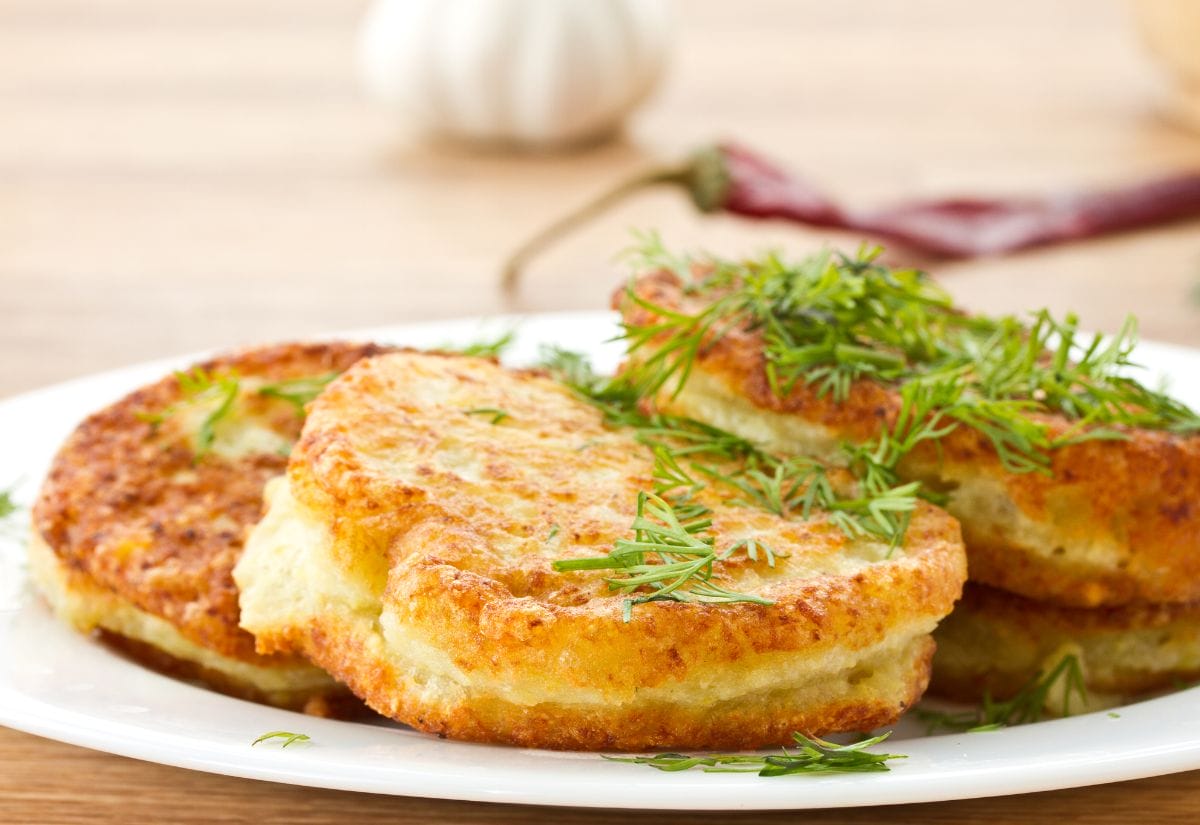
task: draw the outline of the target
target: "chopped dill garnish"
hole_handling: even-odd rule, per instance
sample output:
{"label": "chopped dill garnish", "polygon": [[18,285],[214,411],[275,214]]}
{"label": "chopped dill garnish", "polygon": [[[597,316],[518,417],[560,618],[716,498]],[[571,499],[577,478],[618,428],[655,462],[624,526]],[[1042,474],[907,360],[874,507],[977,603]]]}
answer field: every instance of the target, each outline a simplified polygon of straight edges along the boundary
{"label": "chopped dill garnish", "polygon": [[0,489],[0,535],[15,537],[20,529],[17,523],[11,519],[26,508],[16,502],[15,493],[18,482],[5,489]]}
{"label": "chopped dill garnish", "polygon": [[883,772],[891,769],[886,763],[891,760],[907,758],[899,754],[873,753],[867,750],[887,739],[890,732],[847,745],[840,745],[796,732],[792,734],[796,745],[794,750],[782,749],[781,754],[724,755],[710,755],[692,756],[675,753],[666,753],[653,756],[621,757],[605,756],[610,761],[646,765],[665,772],[676,772],[698,768],[709,773],[753,773],[763,777],[774,777],[791,775],[854,772]]}
{"label": "chopped dill garnish", "polygon": [[549,532],[545,540],[548,543],[552,541],[561,531],[560,526],[556,523],[551,525]]}
{"label": "chopped dill garnish", "polygon": [[4,521],[19,511],[21,508],[16,502],[14,496],[15,490],[15,486],[6,489],[0,490],[0,522]]}
{"label": "chopped dill garnish", "polygon": [[802,457],[780,458],[760,450],[744,438],[686,417],[642,412],[637,394],[621,377],[607,378],[596,375],[581,354],[550,348],[543,355],[543,367],[581,398],[598,408],[609,426],[629,428],[653,454],[653,490],[640,493],[633,526],[635,540],[619,539],[607,556],[556,561],[555,571],[613,570],[621,574],[607,579],[611,589],[631,594],[625,603],[625,620],[629,621],[633,606],[652,601],[750,602],[769,606],[769,600],[728,590],[714,581],[719,563],[741,550],[756,562],[760,552],[771,567],[778,555],[767,544],[746,538],[719,552],[707,533],[709,511],[694,501],[693,496],[707,485],[720,485],[735,496],[728,503],[767,510],[783,517],[810,518],[814,511],[828,512],[830,521],[852,539],[864,538],[898,545],[916,502],[916,483],[880,486],[870,495],[836,490],[823,464]]}
{"label": "chopped dill garnish", "polygon": [[296,407],[297,415],[304,416],[307,405],[317,398],[329,383],[341,374],[337,370],[316,376],[311,376],[289,379],[260,386],[257,391],[259,395],[284,400]]}
{"label": "chopped dill garnish", "polygon": [[[1112,338],[1081,335],[1075,315],[1058,321],[1042,310],[1027,324],[1012,316],[994,318],[965,314],[922,271],[888,268],[876,262],[881,248],[864,246],[853,256],[825,252],[792,264],[773,254],[754,261],[693,260],[668,253],[656,236],[648,236],[638,252],[640,270],[671,269],[683,279],[686,299],[680,307],[662,306],[639,294],[633,281],[623,295],[635,318],[622,325],[628,361],[616,377],[598,377],[580,355],[551,349],[543,364],[552,375],[601,411],[607,426],[631,428],[653,455],[653,488],[640,493],[633,540],[620,539],[607,556],[557,562],[558,570],[604,569],[617,571],[608,586],[630,594],[626,607],[655,600],[763,601],[752,596],[730,593],[714,582],[715,565],[737,549],[758,557],[759,543],[744,541],[718,553],[695,498],[702,489],[717,484],[736,494],[729,502],[759,508],[786,518],[807,518],[820,511],[849,538],[884,542],[894,550],[902,541],[919,497],[944,505],[946,496],[904,476],[902,461],[923,443],[935,446],[962,426],[986,437],[1007,472],[1049,474],[1053,449],[1087,440],[1127,438],[1125,428],[1144,427],[1183,432],[1200,430],[1200,417],[1186,406],[1129,378],[1137,328],[1131,320]],[[879,433],[865,443],[840,445],[832,455],[782,457],[769,454],[740,436],[689,418],[654,411],[655,401],[679,395],[705,351],[735,330],[759,333],[766,381],[776,395],[787,396],[802,382],[839,403],[848,400],[857,382],[870,381],[895,391],[899,404]],[[1073,423],[1052,433],[1045,413],[1059,414]],[[776,557],[771,548],[762,548],[769,563]]]}
{"label": "chopped dill garnish", "polygon": [[[1004,727],[1041,721],[1048,712],[1063,717],[1072,715],[1072,698],[1077,699],[1079,708],[1086,708],[1088,697],[1080,662],[1076,654],[1065,655],[1051,670],[1036,675],[1008,700],[996,702],[986,693],[979,708],[961,712],[948,713],[916,708],[917,718],[926,723],[928,733],[932,734],[940,730],[971,733],[993,731]],[[1047,709],[1052,693],[1061,681],[1061,705]]]}
{"label": "chopped dill garnish", "polygon": [[[1014,316],[991,317],[965,314],[954,306],[948,294],[918,269],[891,269],[876,262],[882,248],[863,245],[854,257],[826,251],[793,264],[772,253],[756,261],[734,262],[712,259],[686,262],[707,267],[711,274],[686,286],[687,293],[710,299],[694,312],[656,305],[628,287],[625,299],[655,316],[645,325],[626,323],[624,336],[634,360],[626,380],[645,398],[664,388],[674,394],[682,390],[699,355],[734,328],[761,329],[767,379],[778,394],[787,395],[800,380],[842,402],[855,381],[865,378],[900,388],[913,380],[937,387],[947,419],[978,429],[993,440],[1002,456],[1012,456],[1011,471],[1029,471],[1045,463],[1030,453],[1050,448],[1044,429],[1028,422],[1030,411],[1057,412],[1087,427],[1113,425],[1189,431],[1200,427],[1200,417],[1186,406],[1127,377],[1137,336],[1135,322],[1131,317],[1114,337],[1082,335],[1074,314],[1058,320],[1042,309],[1026,324]],[[638,252],[638,268],[680,270],[680,259],[664,251],[658,238],[649,235]]]}
{"label": "chopped dill garnish", "polygon": [[[661,306],[638,294],[631,282],[624,300],[652,316],[644,322],[625,322],[623,335],[630,358],[615,383],[639,400],[681,393],[701,355],[735,328],[760,332],[766,378],[775,393],[784,397],[802,382],[839,402],[847,400],[856,381],[867,380],[895,389],[901,403],[894,422],[868,444],[842,446],[843,457],[869,499],[893,495],[904,479],[896,471],[902,459],[923,442],[938,442],[960,427],[975,429],[989,440],[1006,471],[1050,473],[1050,450],[1079,441],[1127,438],[1122,428],[1141,427],[1187,432],[1200,429],[1200,416],[1183,404],[1130,378],[1137,326],[1131,318],[1114,337],[1082,335],[1074,314],[1057,321],[1045,310],[1034,313],[1029,324],[1011,316],[995,318],[966,314],[954,307],[948,294],[917,269],[889,269],[876,261],[882,249],[864,246],[853,256],[824,252],[792,264],[773,254],[754,261],[691,260],[668,253],[654,235],[643,238],[636,265],[642,270],[669,269],[684,278],[686,295],[699,299],[696,309]],[[1074,422],[1065,433],[1053,438],[1039,413],[1057,413]],[[938,501],[937,494],[913,488],[904,491]],[[694,269],[710,273],[693,281]]]}
{"label": "chopped dill garnish", "polygon": [[490,424],[497,425],[506,419],[511,418],[511,414],[505,410],[498,408],[489,407],[471,408],[463,412],[468,415],[481,415],[490,416]]}
{"label": "chopped dill garnish", "polygon": [[199,425],[194,437],[194,459],[198,460],[209,452],[216,437],[215,428],[220,421],[231,414],[240,389],[239,379],[232,373],[221,375],[212,374],[197,366],[189,371],[176,371],[175,376],[184,398],[181,402],[170,406],[157,413],[141,413],[136,417],[146,422],[155,430],[185,406],[209,404],[212,408]]}
{"label": "chopped dill garnish", "polygon": [[872,538],[895,546],[902,538],[910,513],[915,509],[917,484],[896,482],[892,476],[876,475],[863,490],[847,495],[835,488],[824,464],[804,457],[781,458],[767,453],[740,436],[683,416],[644,413],[639,405],[639,396],[620,375],[613,378],[598,377],[579,353],[550,348],[543,355],[543,366],[557,379],[600,410],[609,426],[633,428],[637,439],[654,452],[654,494],[666,497],[692,494],[708,484],[720,484],[740,495],[731,502],[768,510],[784,517],[810,518],[814,511],[828,512],[832,522],[851,538]]}
{"label": "chopped dill garnish", "polygon": [[552,566],[556,571],[613,570],[622,575],[606,579],[611,590],[631,594],[643,588],[649,588],[649,593],[625,599],[624,620],[630,621],[632,608],[638,604],[667,600],[686,602],[750,602],[763,605],[774,604],[770,600],[731,591],[713,581],[714,563],[727,558],[739,549],[748,549],[745,541],[718,554],[712,538],[704,534],[711,525],[710,511],[700,505],[666,501],[654,494],[639,493],[636,516],[632,525],[634,539],[618,539],[607,556],[554,561]]}
{"label": "chopped dill garnish", "polygon": [[306,734],[281,731],[274,731],[263,734],[251,743],[252,747],[264,742],[278,739],[283,741],[281,743],[281,748],[285,748],[293,744],[299,743],[303,743],[311,741],[310,737]]}
{"label": "chopped dill garnish", "polygon": [[496,338],[489,340],[482,340],[460,347],[449,346],[439,347],[442,351],[455,353],[463,355],[480,357],[499,358],[515,339],[515,330],[509,330]]}

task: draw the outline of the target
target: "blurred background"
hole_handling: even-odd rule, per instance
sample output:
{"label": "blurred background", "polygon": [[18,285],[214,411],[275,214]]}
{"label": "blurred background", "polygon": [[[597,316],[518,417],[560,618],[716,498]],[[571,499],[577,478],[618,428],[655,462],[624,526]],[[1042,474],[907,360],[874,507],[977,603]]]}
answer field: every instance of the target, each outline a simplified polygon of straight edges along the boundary
{"label": "blurred background", "polygon": [[[428,135],[430,114],[370,94],[362,78],[364,1],[344,0],[0,0],[0,337],[7,355],[0,395],[132,361],[189,351],[364,326],[473,314],[602,308],[621,276],[613,255],[628,244],[630,228],[658,228],[669,245],[736,255],[775,246],[798,254],[826,243],[855,244],[858,237],[728,216],[703,216],[677,191],[650,191],[627,200],[535,261],[515,297],[496,288],[504,255],[545,223],[649,164],[679,158],[700,145],[727,138],[752,146],[852,204],[956,193],[999,195],[1117,184],[1200,167],[1200,133],[1186,124],[1187,73],[1162,57],[1174,46],[1148,48],[1138,3],[1104,0],[961,2],[954,0],[760,0],[676,2],[661,27],[663,72],[656,88],[612,136],[569,149],[473,143],[462,135]],[[1087,327],[1113,331],[1128,311],[1140,315],[1145,336],[1200,345],[1200,225],[1193,221],[1118,237],[933,268],[949,289],[970,307],[996,312],[1042,307],[1079,310]],[[465,23],[422,23],[453,67]],[[377,68],[425,89],[437,105],[438,83],[418,61]],[[538,3],[506,2],[488,26],[512,27]],[[582,55],[590,41],[578,32],[562,53]],[[1145,0],[1148,5],[1190,7],[1194,21],[1200,2]],[[481,89],[483,116],[493,115],[495,90]]]}

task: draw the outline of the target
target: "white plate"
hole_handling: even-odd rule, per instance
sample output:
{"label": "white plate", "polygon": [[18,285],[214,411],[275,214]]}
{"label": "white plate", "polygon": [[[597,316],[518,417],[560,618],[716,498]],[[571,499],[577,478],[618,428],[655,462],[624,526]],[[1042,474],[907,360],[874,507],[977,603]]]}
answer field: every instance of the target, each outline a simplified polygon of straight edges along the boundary
{"label": "white plate", "polygon": [[[992,732],[924,737],[915,722],[901,723],[886,750],[907,755],[890,773],[764,778],[748,775],[659,772],[647,767],[607,762],[595,755],[492,747],[445,741],[399,728],[318,719],[228,698],[142,669],[59,624],[27,587],[20,537],[0,537],[0,724],[62,741],[145,760],[235,776],[363,792],[509,803],[655,809],[790,809],[920,802],[1037,791],[1129,779],[1200,768],[1200,720],[1195,689],[1121,708],[1117,717],[1100,713]],[[193,358],[138,366],[67,383],[0,403],[0,488],[22,478],[18,499],[29,503],[56,447],[83,415]],[[508,360],[518,363],[535,360],[540,343],[551,342],[592,353],[601,369],[614,366],[620,348],[602,343],[615,332],[613,315],[590,313],[489,321],[461,321],[358,332],[352,337],[423,346],[468,342],[518,324],[518,340]],[[1200,406],[1200,352],[1147,343],[1139,352],[1146,365],[1174,379],[1175,395]],[[272,729],[298,731],[311,735],[311,743],[283,749],[271,744],[250,747],[251,740]]]}

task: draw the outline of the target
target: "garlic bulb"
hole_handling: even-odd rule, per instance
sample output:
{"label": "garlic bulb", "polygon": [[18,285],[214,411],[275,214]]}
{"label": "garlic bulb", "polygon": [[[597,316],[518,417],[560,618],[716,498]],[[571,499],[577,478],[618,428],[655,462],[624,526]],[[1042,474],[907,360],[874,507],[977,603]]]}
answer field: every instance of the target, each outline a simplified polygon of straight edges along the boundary
{"label": "garlic bulb", "polygon": [[648,95],[662,71],[669,20],[664,0],[375,0],[364,21],[359,45],[361,70],[371,92],[396,106],[410,125],[422,131],[475,141],[546,145],[582,142],[614,131],[629,111]]}

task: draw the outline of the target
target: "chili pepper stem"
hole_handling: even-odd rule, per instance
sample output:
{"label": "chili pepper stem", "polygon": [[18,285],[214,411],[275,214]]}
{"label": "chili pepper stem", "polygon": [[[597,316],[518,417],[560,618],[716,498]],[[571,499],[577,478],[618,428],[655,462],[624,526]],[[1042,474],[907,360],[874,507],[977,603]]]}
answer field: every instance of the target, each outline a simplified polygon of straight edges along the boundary
{"label": "chili pepper stem", "polygon": [[630,178],[554,222],[526,241],[509,256],[503,266],[501,283],[503,291],[511,293],[518,285],[521,274],[530,260],[559,239],[635,192],[657,185],[668,184],[687,185],[692,171],[691,163],[671,166],[653,167]]}

